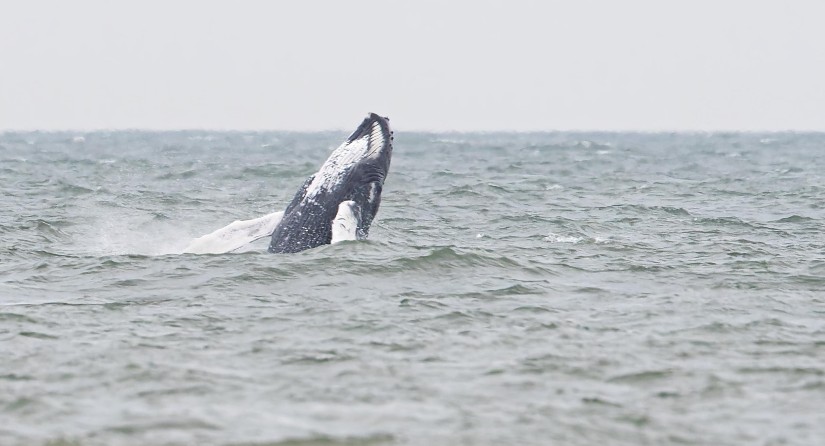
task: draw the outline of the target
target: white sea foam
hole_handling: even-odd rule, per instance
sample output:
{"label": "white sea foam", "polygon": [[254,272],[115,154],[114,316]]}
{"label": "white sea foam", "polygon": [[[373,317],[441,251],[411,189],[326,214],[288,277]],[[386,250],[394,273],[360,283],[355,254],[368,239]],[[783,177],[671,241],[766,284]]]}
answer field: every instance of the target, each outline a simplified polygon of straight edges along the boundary
{"label": "white sea foam", "polygon": [[101,212],[95,221],[90,222],[88,226],[78,226],[76,231],[71,231],[71,237],[78,240],[84,240],[82,244],[69,245],[74,253],[102,255],[144,255],[151,256],[173,254],[180,254],[188,239],[189,234],[183,226],[169,220],[157,219],[142,212],[131,212],[127,211],[115,216]]}
{"label": "white sea foam", "polygon": [[571,244],[575,244],[579,243],[585,239],[583,237],[571,236],[565,236],[556,234],[551,232],[544,239],[552,243]]}

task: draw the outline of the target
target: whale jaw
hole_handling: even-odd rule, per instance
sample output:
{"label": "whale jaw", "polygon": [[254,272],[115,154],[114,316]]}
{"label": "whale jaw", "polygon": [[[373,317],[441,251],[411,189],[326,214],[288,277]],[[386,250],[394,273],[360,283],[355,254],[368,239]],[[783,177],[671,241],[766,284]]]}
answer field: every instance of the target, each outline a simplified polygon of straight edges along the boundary
{"label": "whale jaw", "polygon": [[[392,152],[392,136],[387,119],[371,112],[342,145],[335,149],[318,171],[306,180],[284,212],[283,218],[272,234],[268,251],[274,253],[292,253],[331,243],[333,239],[333,222],[339,215],[339,210],[346,210],[351,216],[348,220],[357,226],[353,229],[348,229],[346,233],[357,234],[359,238],[366,238],[371,224],[379,208],[383,184],[389,170]],[[339,208],[343,202],[351,202]]]}

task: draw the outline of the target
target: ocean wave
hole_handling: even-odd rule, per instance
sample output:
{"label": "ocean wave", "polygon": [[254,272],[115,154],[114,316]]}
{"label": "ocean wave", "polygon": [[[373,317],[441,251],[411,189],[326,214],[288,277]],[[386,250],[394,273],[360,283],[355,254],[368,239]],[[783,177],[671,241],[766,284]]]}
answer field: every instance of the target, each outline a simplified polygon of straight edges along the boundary
{"label": "ocean wave", "polygon": [[790,216],[770,221],[773,223],[803,223],[807,222],[816,221],[816,219],[808,217],[797,215],[796,214]]}
{"label": "ocean wave", "polygon": [[414,253],[390,259],[383,265],[375,265],[376,269],[391,271],[438,271],[443,272],[480,267],[489,267],[506,269],[521,265],[520,263],[508,257],[492,252],[477,250],[468,250],[452,246],[444,246],[432,248],[425,248],[425,253],[421,254]]}

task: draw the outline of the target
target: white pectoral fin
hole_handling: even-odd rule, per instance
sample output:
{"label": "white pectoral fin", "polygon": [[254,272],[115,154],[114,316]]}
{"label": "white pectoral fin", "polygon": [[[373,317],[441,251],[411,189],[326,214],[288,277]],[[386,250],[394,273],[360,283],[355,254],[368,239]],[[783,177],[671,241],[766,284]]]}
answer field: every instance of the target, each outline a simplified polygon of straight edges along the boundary
{"label": "white pectoral fin", "polygon": [[192,240],[183,252],[198,254],[217,254],[231,252],[257,240],[271,235],[283,217],[283,212],[279,211],[251,220],[236,221],[207,235]]}
{"label": "white pectoral fin", "polygon": [[346,240],[358,240],[359,214],[360,216],[359,207],[354,201],[348,200],[339,204],[337,215],[332,222],[332,237],[331,244]]}

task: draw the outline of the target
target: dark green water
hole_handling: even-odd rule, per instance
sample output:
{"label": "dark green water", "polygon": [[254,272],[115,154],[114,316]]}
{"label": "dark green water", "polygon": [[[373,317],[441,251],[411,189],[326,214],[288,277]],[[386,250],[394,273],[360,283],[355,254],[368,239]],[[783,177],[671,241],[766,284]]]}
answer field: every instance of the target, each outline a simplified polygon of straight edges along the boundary
{"label": "dark green water", "polygon": [[226,133],[214,132],[0,133],[0,445],[207,445],[560,444],[815,445],[825,439],[825,134],[407,134],[397,130],[392,166],[369,242],[347,242],[282,257],[264,253],[266,242],[242,253],[219,255],[178,254],[190,240],[234,221],[280,210],[346,134]]}

